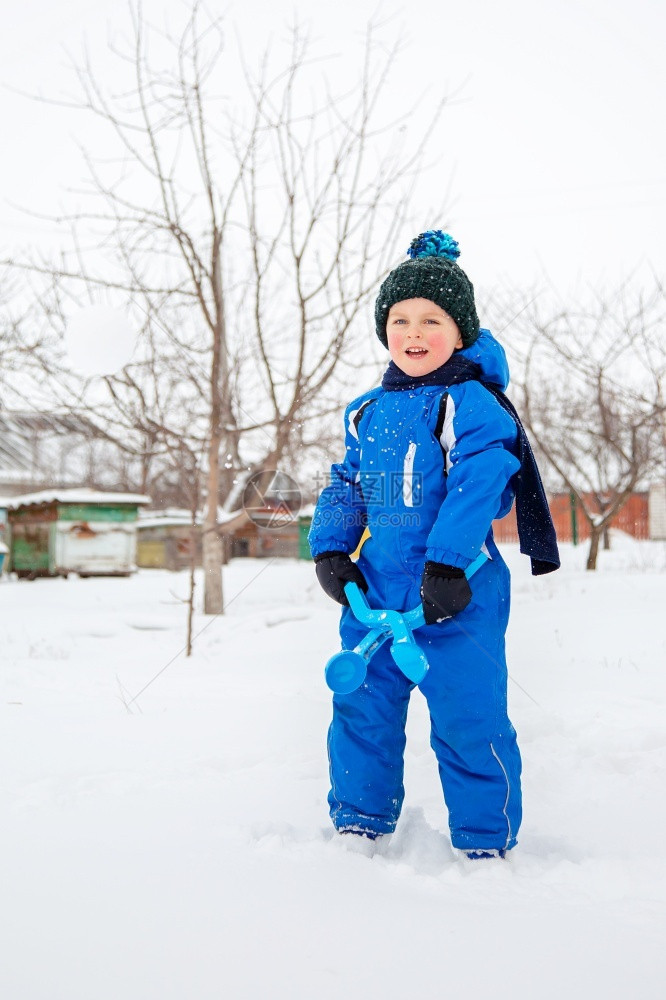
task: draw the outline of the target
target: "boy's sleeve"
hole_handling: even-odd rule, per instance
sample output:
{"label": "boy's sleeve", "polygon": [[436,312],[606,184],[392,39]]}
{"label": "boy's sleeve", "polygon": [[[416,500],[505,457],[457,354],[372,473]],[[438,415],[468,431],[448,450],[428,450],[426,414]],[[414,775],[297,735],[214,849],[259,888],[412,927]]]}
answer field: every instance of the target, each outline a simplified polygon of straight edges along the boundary
{"label": "boy's sleeve", "polygon": [[427,540],[426,561],[433,561],[465,569],[479,553],[493,521],[502,506],[502,500],[510,480],[521,466],[515,452],[518,433],[515,422],[486,389],[475,383],[468,383],[448,395],[441,439],[446,455],[447,477],[447,494]]}
{"label": "boy's sleeve", "polygon": [[357,431],[358,417],[366,405],[364,401],[354,401],[345,410],[345,436],[346,454],[343,462],[331,465],[330,484],[323,489],[316,505],[308,538],[313,559],[324,552],[335,551],[351,553],[356,549],[364,530],[367,520],[367,512],[360,485],[360,457],[361,449]]}

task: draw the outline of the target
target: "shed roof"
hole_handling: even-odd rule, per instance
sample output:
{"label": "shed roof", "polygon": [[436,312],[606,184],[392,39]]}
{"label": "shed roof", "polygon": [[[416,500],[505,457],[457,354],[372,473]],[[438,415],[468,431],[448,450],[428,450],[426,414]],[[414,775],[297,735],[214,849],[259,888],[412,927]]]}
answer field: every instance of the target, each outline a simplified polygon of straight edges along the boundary
{"label": "shed roof", "polygon": [[84,488],[70,489],[46,490],[7,498],[7,509],[16,509],[20,507],[54,503],[69,504],[124,504],[143,505],[151,503],[151,498],[145,495],[126,493],[107,492]]}
{"label": "shed roof", "polygon": [[[140,517],[137,522],[137,526],[138,530],[147,529],[177,527],[192,528],[192,519],[190,514],[186,518],[175,516],[163,515],[165,516],[148,516]],[[196,522],[196,527],[200,527],[200,518]]]}

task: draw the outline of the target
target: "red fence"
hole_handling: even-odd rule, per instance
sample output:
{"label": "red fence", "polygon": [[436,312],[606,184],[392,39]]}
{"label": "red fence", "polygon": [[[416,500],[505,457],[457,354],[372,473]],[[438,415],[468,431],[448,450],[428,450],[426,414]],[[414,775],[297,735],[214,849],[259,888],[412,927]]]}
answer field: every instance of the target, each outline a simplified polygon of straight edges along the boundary
{"label": "red fence", "polygon": [[[640,540],[649,539],[648,493],[634,493],[612,521],[610,525]],[[549,498],[549,504],[558,540],[563,541],[572,541],[572,514],[569,494],[557,494]],[[512,511],[504,518],[493,523],[494,535],[497,542],[518,542],[514,504]],[[589,528],[585,517],[581,510],[576,510],[577,519],[578,539],[583,540],[589,538]]]}

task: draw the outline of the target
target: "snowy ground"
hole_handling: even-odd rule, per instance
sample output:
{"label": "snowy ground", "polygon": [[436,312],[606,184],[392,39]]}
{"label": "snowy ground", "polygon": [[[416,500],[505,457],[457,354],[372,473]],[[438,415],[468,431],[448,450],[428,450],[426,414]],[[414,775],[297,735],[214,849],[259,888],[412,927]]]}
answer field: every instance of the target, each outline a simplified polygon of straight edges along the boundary
{"label": "snowy ground", "polygon": [[372,858],[355,852],[327,826],[325,739],[330,707],[322,664],[337,647],[337,608],[317,589],[311,565],[298,562],[235,560],[225,572],[228,614],[214,621],[198,616],[195,656],[183,658],[185,576],[146,570],[130,580],[1,581],[0,751],[3,813],[0,825],[0,992],[8,1000],[302,1000],[451,997],[467,1000],[663,999],[666,980],[666,545],[618,539],[596,575],[583,572],[585,550],[564,548],[564,569],[550,578],[530,579],[528,561],[508,545],[504,550],[514,576],[514,609],[509,639],[511,712],[524,752],[525,822],[511,862],[461,863],[453,858],[422,697],[416,693],[410,710],[405,811],[392,842]]}

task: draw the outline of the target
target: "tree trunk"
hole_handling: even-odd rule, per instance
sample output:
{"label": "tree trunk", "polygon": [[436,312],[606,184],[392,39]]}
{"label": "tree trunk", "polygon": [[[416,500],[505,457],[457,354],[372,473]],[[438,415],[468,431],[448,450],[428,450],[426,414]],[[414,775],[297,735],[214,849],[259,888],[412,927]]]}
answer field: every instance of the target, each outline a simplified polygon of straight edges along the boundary
{"label": "tree trunk", "polygon": [[217,515],[220,473],[219,464],[219,454],[221,441],[219,393],[215,391],[219,374],[219,350],[214,350],[211,410],[211,430],[208,453],[208,473],[206,511],[203,528],[202,545],[202,559],[204,574],[204,614],[218,615],[224,612],[222,573],[222,546],[217,529]]}
{"label": "tree trunk", "polygon": [[604,529],[595,526],[591,527],[590,546],[586,567],[587,570],[596,570],[596,567],[599,545]]}
{"label": "tree trunk", "polygon": [[229,375],[221,264],[221,234],[218,230],[214,237],[212,251],[212,287],[215,305],[215,320],[212,331],[212,353],[210,379],[210,437],[208,451],[208,478],[207,501],[203,540],[204,596],[204,614],[218,615],[224,613],[222,573],[223,546],[217,530],[217,513],[220,489],[220,450],[230,422]]}
{"label": "tree trunk", "polygon": [[222,576],[221,544],[218,535],[214,530],[203,536],[202,556],[205,588],[204,593],[204,613],[208,615],[222,614],[224,610]]}
{"label": "tree trunk", "polygon": [[195,522],[196,511],[194,512],[192,526],[190,534],[190,543],[191,549],[190,556],[189,579],[188,611],[187,620],[186,655],[188,658],[192,652],[194,608],[195,580],[197,549],[197,528]]}
{"label": "tree trunk", "polygon": [[224,613],[222,574],[222,544],[217,531],[217,510],[219,474],[219,438],[212,437],[209,455],[208,491],[205,519],[203,527],[202,550],[202,558],[204,574],[204,613],[214,615]]}
{"label": "tree trunk", "polygon": [[603,547],[605,551],[609,551],[611,549],[610,530],[608,524],[603,531]]}

